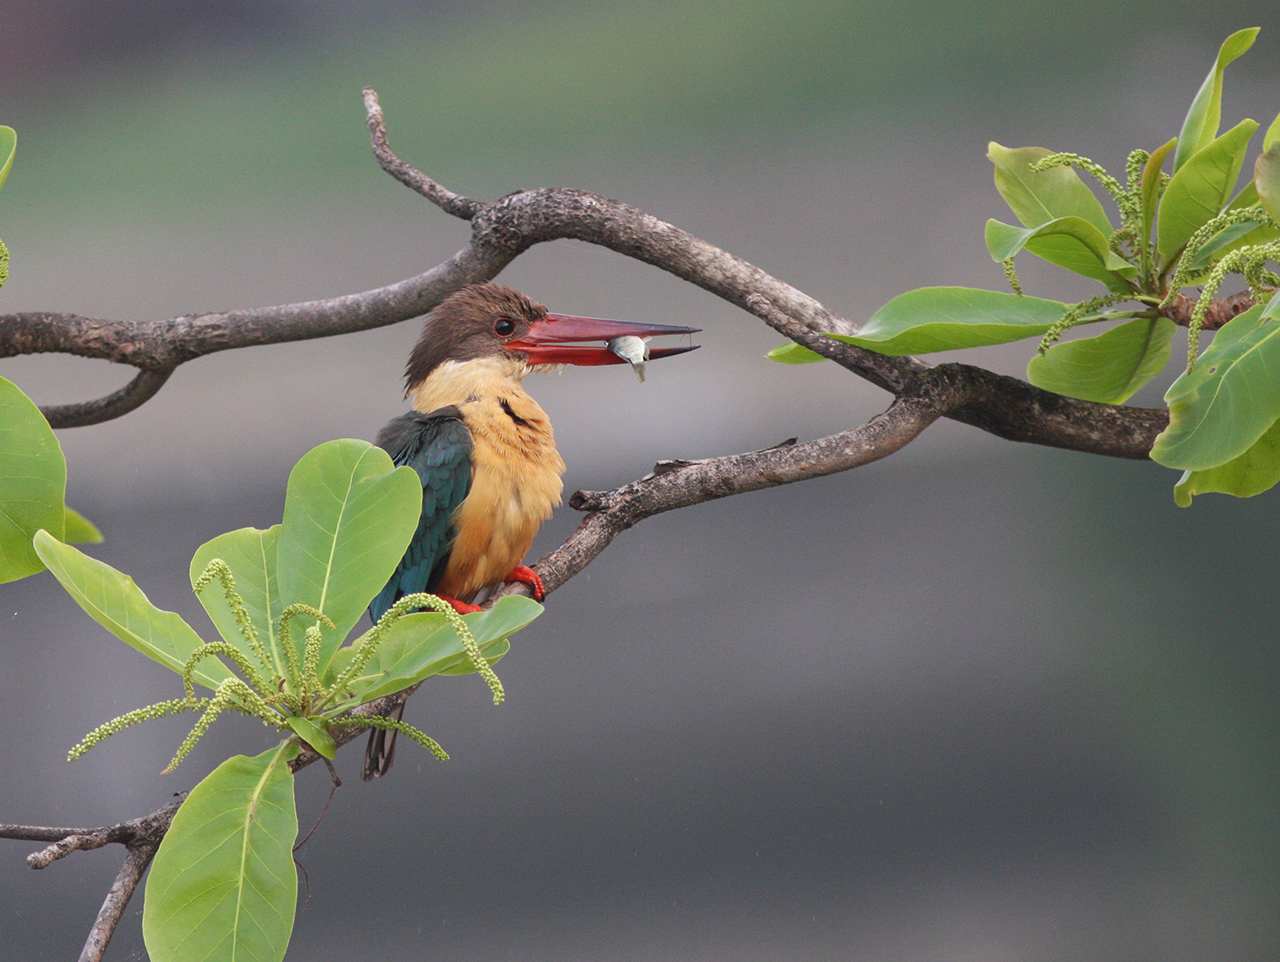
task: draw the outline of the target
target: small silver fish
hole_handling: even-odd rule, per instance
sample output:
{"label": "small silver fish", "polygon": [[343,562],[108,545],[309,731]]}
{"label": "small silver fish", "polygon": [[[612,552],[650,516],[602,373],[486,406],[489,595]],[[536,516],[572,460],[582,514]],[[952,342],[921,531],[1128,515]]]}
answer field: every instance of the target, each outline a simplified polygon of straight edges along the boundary
{"label": "small silver fish", "polygon": [[609,350],[629,363],[642,383],[645,379],[645,363],[649,358],[649,350],[648,343],[651,338],[642,338],[632,335],[624,335],[612,339],[606,344]]}

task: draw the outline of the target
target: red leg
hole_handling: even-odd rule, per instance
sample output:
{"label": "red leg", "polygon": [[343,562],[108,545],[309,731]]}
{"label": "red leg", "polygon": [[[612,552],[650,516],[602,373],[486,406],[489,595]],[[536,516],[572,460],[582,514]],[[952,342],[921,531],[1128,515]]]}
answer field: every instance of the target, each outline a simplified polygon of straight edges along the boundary
{"label": "red leg", "polygon": [[517,565],[503,580],[508,583],[517,581],[531,586],[533,599],[540,602],[545,599],[546,591],[540,576],[530,567],[523,565]]}

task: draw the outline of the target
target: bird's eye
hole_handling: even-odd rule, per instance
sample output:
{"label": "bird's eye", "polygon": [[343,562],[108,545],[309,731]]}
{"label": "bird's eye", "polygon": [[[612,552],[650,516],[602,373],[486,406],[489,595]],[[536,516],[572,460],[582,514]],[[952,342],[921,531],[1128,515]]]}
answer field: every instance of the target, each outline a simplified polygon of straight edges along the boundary
{"label": "bird's eye", "polygon": [[495,321],[493,329],[496,334],[501,337],[510,337],[516,331],[516,325],[514,321],[509,318],[501,317]]}

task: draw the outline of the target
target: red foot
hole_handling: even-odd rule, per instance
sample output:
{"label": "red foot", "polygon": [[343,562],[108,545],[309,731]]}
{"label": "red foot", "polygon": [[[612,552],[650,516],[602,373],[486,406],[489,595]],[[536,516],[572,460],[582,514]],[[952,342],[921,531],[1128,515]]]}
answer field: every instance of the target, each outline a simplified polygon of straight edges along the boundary
{"label": "red foot", "polygon": [[531,587],[534,600],[541,602],[545,599],[546,593],[542,580],[534,570],[524,565],[517,565],[503,580],[508,583],[517,581],[526,584]]}
{"label": "red foot", "polygon": [[481,606],[467,603],[445,595],[438,596],[453,607],[458,614],[466,614],[478,612],[482,610]]}

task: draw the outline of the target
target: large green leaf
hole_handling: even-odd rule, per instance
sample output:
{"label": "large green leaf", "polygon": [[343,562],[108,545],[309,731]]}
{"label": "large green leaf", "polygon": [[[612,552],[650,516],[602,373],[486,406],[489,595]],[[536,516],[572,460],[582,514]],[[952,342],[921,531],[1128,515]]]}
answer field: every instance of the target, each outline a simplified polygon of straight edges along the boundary
{"label": "large green leaf", "polygon": [[1113,404],[1121,404],[1159,373],[1168,361],[1176,325],[1167,319],[1138,318],[1112,328],[1101,335],[1056,344],[1043,355],[1037,355],[1028,365],[1028,379],[1038,387],[1080,399]]}
{"label": "large green leaf", "polygon": [[1178,139],[1178,147],[1174,163],[1176,173],[1197,153],[1217,137],[1221,116],[1221,106],[1224,69],[1250,48],[1259,32],[1259,28],[1247,28],[1231,34],[1222,44],[1214,65],[1194,99],[1186,117]]}
{"label": "large green leaf", "polygon": [[995,185],[1020,222],[1027,227],[1035,227],[1060,217],[1080,217],[1108,237],[1114,230],[1099,200],[1070,166],[1057,166],[1034,173],[1030,167],[1054,153],[1044,148],[1034,147],[1011,149],[993,142],[989,143],[988,156],[995,167]]}
{"label": "large green leaf", "polygon": [[[282,526],[277,525],[267,530],[244,528],[218,536],[197,549],[190,567],[190,576],[193,586],[212,559],[219,558],[229,566],[235,581],[235,587],[265,649],[276,658],[276,677],[287,677],[285,655],[276,642],[275,631],[283,608],[277,581],[277,546]],[[197,596],[222,637],[247,655],[252,656],[221,584],[216,578]]]}
{"label": "large green leaf", "polygon": [[7,582],[39,572],[44,568],[32,546],[32,538],[38,530],[44,529],[60,539],[64,537],[66,466],[62,450],[48,422],[35,404],[11,382],[0,377],[0,582]]}
{"label": "large green leaf", "polygon": [[3,186],[11,168],[16,146],[16,132],[8,126],[0,126],[0,186]]}
{"label": "large green leaf", "polygon": [[[40,558],[69,594],[94,620],[131,646],[156,661],[180,674],[193,651],[204,642],[179,615],[156,608],[130,577],[41,531],[36,534],[33,544]],[[207,658],[198,663],[193,675],[195,681],[211,690],[233,673],[216,658]]]}
{"label": "large green leaf", "polygon": [[1156,438],[1150,457],[1165,466],[1195,471],[1217,467],[1246,453],[1280,417],[1280,320],[1263,320],[1263,306],[1255,306],[1224,325],[1191,371],[1179,377],[1164,396],[1170,411],[1170,426]]}
{"label": "large green leaf", "polygon": [[[351,697],[340,706],[343,710],[401,690],[434,675],[458,670],[469,671],[463,642],[442,614],[420,612],[404,616],[391,628],[359,679],[351,686]],[[526,626],[542,613],[543,607],[530,599],[519,596],[507,596],[500,599],[488,610],[464,616],[464,620],[486,658],[491,660],[505,653],[506,648],[497,649],[508,637]],[[340,655],[360,646],[357,639],[353,645],[343,649]],[[345,662],[346,658],[335,658],[335,665]]]}
{"label": "large green leaf", "polygon": [[905,355],[999,344],[1044,334],[1068,310],[1064,303],[1027,296],[958,287],[919,288],[898,296],[879,309],[856,336],[830,335],[839,339],[883,354]]}
{"label": "large green leaf", "polygon": [[1241,455],[1221,465],[1210,469],[1185,472],[1174,488],[1175,502],[1181,507],[1191,506],[1193,495],[1205,493],[1223,493],[1241,497],[1251,497],[1270,489],[1280,480],[1280,420],[1277,420],[1256,442]]}
{"label": "large green leaf", "polygon": [[325,443],[307,453],[290,473],[283,523],[277,549],[279,592],[283,606],[306,602],[324,613],[337,627],[324,630],[320,661],[322,670],[378,591],[386,584],[406,549],[416,527],[422,503],[421,481],[410,467],[395,468],[385,451],[365,441],[341,440]]}
{"label": "large green leaf", "polygon": [[1003,262],[1024,249],[1058,266],[1098,281],[1114,291],[1121,292],[1133,290],[1127,279],[1137,275],[1138,269],[1111,251],[1107,236],[1086,220],[1075,216],[1064,216],[1044,223],[1036,227],[1019,228],[993,219],[987,220],[985,237],[989,252],[995,262]]}
{"label": "large green leaf", "polygon": [[1223,210],[1233,192],[1246,156],[1249,140],[1258,126],[1257,121],[1245,120],[1197,152],[1177,170],[1162,197],[1157,226],[1157,249],[1166,264],[1179,253],[1193,233]]}
{"label": "large green leaf", "polygon": [[291,850],[298,830],[293,777],[287,762],[298,753],[296,745],[289,740],[253,758],[238,755],[221,764],[193,789],[178,811],[156,855],[146,886],[142,925],[145,944],[152,962],[279,962],[285,954],[293,926],[297,896],[297,874]]}

